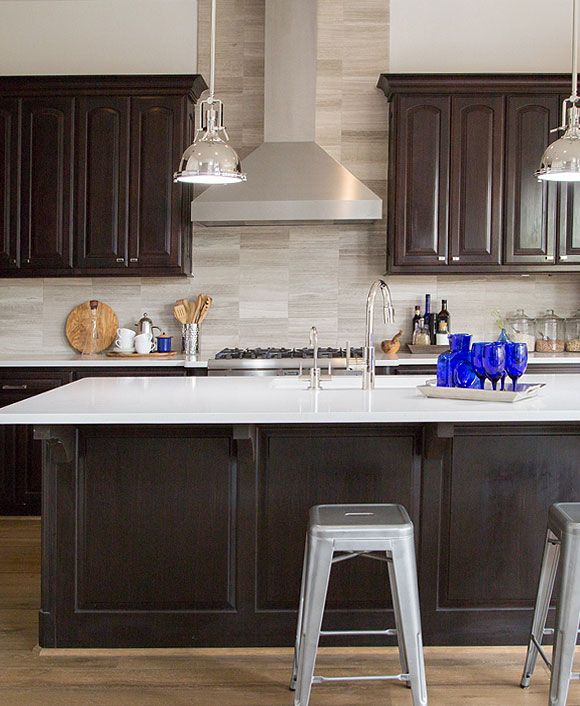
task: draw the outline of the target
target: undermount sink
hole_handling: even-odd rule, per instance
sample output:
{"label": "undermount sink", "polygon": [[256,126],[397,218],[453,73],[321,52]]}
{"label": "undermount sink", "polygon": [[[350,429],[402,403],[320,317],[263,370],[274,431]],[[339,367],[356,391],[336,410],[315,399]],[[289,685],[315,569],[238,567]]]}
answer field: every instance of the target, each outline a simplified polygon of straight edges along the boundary
{"label": "undermount sink", "polygon": [[[412,388],[424,383],[426,378],[419,376],[398,376],[387,375],[383,376],[377,376],[375,380],[375,390],[388,389]],[[362,390],[362,380],[361,376],[339,376],[328,379],[321,378],[321,390]],[[305,378],[291,377],[277,377],[272,380],[272,387],[276,389],[297,390],[307,390],[309,387],[309,380]]]}

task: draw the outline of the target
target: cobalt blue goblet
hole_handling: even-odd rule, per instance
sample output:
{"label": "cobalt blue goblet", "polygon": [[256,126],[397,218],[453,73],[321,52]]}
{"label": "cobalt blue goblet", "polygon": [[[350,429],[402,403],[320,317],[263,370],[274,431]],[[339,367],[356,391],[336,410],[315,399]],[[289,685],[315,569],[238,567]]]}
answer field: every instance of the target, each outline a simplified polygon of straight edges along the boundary
{"label": "cobalt blue goblet", "polygon": [[471,360],[473,368],[479,380],[481,389],[484,389],[485,385],[486,374],[483,362],[483,349],[485,344],[482,342],[476,342],[472,344],[471,353]]}
{"label": "cobalt blue goblet", "polygon": [[483,354],[483,365],[486,375],[491,382],[493,390],[496,390],[498,381],[502,378],[505,372],[506,348],[506,344],[502,342],[484,343]]}
{"label": "cobalt blue goblet", "polygon": [[506,345],[506,356],[505,369],[512,382],[514,392],[515,391],[518,378],[522,376],[527,368],[528,358],[528,349],[526,343],[507,342]]}

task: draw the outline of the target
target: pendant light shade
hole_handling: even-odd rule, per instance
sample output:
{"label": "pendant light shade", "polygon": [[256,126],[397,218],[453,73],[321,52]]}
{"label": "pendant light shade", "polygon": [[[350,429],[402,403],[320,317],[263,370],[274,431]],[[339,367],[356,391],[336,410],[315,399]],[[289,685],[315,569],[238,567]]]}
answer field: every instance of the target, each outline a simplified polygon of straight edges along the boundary
{"label": "pendant light shade", "polygon": [[200,102],[197,109],[197,129],[194,141],[183,153],[178,170],[174,175],[174,181],[178,182],[208,184],[229,184],[246,181],[246,175],[242,172],[240,160],[236,151],[228,144],[228,136],[223,123],[223,103],[214,97],[215,74],[216,0],[212,0],[211,9],[211,44],[210,67],[210,84],[208,97]]}
{"label": "pendant light shade", "polygon": [[535,173],[539,180],[570,182],[580,181],[580,98],[577,92],[578,37],[579,10],[578,5],[579,0],[572,0],[573,5],[572,40],[572,92],[569,98],[563,102],[562,115],[562,125],[551,132],[565,131],[563,136],[549,145],[543,154],[540,167]]}

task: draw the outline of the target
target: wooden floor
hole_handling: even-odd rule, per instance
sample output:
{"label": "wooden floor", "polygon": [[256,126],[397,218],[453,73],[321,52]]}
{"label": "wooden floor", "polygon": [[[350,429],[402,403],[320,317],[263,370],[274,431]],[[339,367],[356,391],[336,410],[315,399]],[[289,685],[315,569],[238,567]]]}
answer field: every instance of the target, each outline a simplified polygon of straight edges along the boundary
{"label": "wooden floor", "polygon": [[[287,687],[292,652],[287,649],[187,650],[106,650],[42,651],[35,647],[37,640],[36,626],[39,597],[39,522],[35,520],[2,519],[0,523],[0,705],[8,706],[279,706],[292,704],[292,696]],[[524,691],[518,685],[524,653],[522,648],[426,648],[426,659],[430,706],[547,706],[547,680],[546,670],[539,666],[533,687]],[[410,692],[399,684],[374,684],[327,685],[314,687],[310,706],[411,706]],[[393,649],[325,649],[320,652],[317,672],[328,675],[351,673],[372,674],[398,671],[397,655]],[[580,706],[580,683],[572,683],[568,706]]]}

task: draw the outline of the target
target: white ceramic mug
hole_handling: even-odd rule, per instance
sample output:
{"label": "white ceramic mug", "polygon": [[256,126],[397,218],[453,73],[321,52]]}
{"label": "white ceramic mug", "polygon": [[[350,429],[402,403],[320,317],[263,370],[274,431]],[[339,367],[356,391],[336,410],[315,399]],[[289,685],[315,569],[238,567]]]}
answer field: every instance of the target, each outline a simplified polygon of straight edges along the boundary
{"label": "white ceramic mug", "polygon": [[136,335],[134,339],[136,352],[139,354],[147,354],[151,352],[154,347],[154,343],[152,335],[147,333]]}
{"label": "white ceramic mug", "polygon": [[119,349],[124,352],[134,352],[135,349],[134,344],[134,340],[136,336],[136,332],[130,329],[126,328],[117,328],[117,338],[115,342],[115,347]]}

